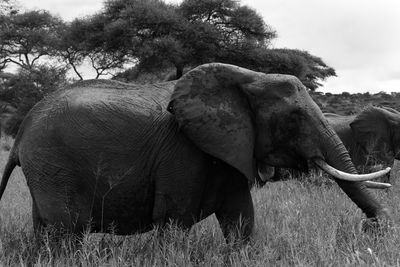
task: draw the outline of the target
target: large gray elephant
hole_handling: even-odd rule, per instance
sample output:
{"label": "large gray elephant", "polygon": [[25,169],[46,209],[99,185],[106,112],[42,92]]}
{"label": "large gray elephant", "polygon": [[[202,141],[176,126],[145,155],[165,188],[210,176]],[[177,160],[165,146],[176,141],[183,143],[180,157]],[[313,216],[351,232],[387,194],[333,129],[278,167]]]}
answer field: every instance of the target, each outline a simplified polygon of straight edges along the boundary
{"label": "large gray elephant", "polygon": [[83,81],[52,94],[34,106],[22,123],[5,168],[0,187],[0,198],[15,166],[22,166],[33,201],[32,211],[35,231],[48,224],[79,233],[90,224],[90,231],[108,232],[112,224],[117,234],[129,234],[146,231],[155,225],[162,225],[171,220],[187,228],[215,212],[226,237],[233,231],[246,239],[252,232],[254,216],[248,181],[254,179],[254,166],[259,162],[289,167],[304,167],[310,159],[323,169],[335,176],[340,187],[372,221],[390,216],[388,211],[361,181],[385,174],[388,170],[362,176],[358,175],[344,146],[298,79],[287,75],[268,75],[225,64],[214,63],[200,66],[186,74],[179,81],[148,85],[136,85],[110,81]]}

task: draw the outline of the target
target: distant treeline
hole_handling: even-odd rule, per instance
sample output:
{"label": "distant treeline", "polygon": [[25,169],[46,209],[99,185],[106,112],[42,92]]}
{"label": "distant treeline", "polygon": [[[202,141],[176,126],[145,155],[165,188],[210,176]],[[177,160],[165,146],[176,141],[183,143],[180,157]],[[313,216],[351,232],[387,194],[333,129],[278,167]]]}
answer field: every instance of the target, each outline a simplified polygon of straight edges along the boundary
{"label": "distant treeline", "polygon": [[347,115],[354,114],[358,112],[368,105],[383,106],[390,107],[400,111],[400,93],[396,93],[394,92],[390,93],[380,92],[375,94],[365,93],[360,93],[352,94],[345,92],[338,94],[315,92],[310,92],[312,97],[322,110],[323,112],[338,113],[336,114]]}

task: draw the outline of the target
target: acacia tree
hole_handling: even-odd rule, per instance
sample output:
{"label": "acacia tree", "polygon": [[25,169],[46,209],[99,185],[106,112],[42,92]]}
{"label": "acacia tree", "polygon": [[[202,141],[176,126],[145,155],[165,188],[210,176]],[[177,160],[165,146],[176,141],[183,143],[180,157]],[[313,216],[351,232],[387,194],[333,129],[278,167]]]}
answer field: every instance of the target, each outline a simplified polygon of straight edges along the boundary
{"label": "acacia tree", "polygon": [[32,107],[46,95],[67,84],[66,73],[66,69],[47,65],[38,65],[31,69],[19,68],[16,73],[5,76],[3,75],[0,85],[0,100],[7,102],[18,109],[13,114],[5,126],[5,133],[14,136],[17,132],[20,124],[25,116]]}
{"label": "acacia tree", "polygon": [[104,15],[102,14],[97,14],[89,17],[76,19],[70,23],[65,25],[62,31],[61,37],[57,46],[58,55],[70,65],[78,77],[82,80],[84,75],[78,70],[78,66],[82,64],[86,59],[90,64],[96,73],[96,79],[103,75],[109,74],[109,71],[121,68],[127,60],[122,48],[116,49],[108,49],[107,45],[107,41],[112,41],[113,36],[108,36],[108,32],[105,30]]}
{"label": "acacia tree", "polygon": [[325,64],[321,59],[303,51],[287,49],[270,49],[270,41],[277,35],[252,8],[240,5],[236,0],[184,0],[180,5],[170,5],[161,0],[106,0],[102,12],[88,17],[76,19],[70,23],[65,23],[45,11],[33,11],[21,14],[16,13],[0,16],[0,67],[12,63],[29,70],[34,68],[41,58],[57,56],[71,67],[80,79],[84,78],[78,67],[84,62],[89,62],[96,72],[96,78],[115,70],[121,69],[125,62],[136,62],[135,73],[146,72],[161,72],[167,69],[175,69],[175,78],[179,78],[185,68],[190,68],[200,64],[215,61],[230,63],[267,73],[274,72],[291,74],[300,78],[311,90],[320,86],[319,81],[335,74],[334,70]]}
{"label": "acacia tree", "polygon": [[[11,0],[0,0],[0,24],[4,23],[4,17],[7,16],[16,14],[18,11],[17,7],[16,9],[16,4]],[[7,64],[6,59],[7,55],[4,50],[5,45],[0,43],[0,74]]]}
{"label": "acacia tree", "polygon": [[33,69],[40,59],[46,56],[51,56],[55,54],[55,43],[59,40],[58,29],[64,24],[59,18],[52,15],[46,11],[40,11],[36,10],[19,14],[4,15],[0,16],[0,54],[3,59],[3,66],[12,63],[20,67],[26,69]]}
{"label": "acacia tree", "polygon": [[12,64],[18,67],[16,72],[12,74],[4,76],[0,85],[0,99],[9,103],[16,107],[17,110],[10,119],[13,123],[9,123],[5,132],[15,134],[22,119],[32,106],[41,99],[48,93],[64,83],[66,68],[58,66],[51,65],[49,60],[56,55],[56,44],[58,43],[60,30],[64,25],[62,20],[46,11],[37,10],[23,13],[14,12],[10,12],[0,15],[0,65],[4,68]]}
{"label": "acacia tree", "polygon": [[178,10],[189,22],[202,22],[212,26],[218,31],[220,40],[218,38],[219,45],[229,48],[233,44],[238,44],[244,42],[254,42],[263,45],[268,44],[269,41],[276,37],[276,33],[270,26],[266,25],[262,17],[257,14],[256,11],[247,6],[241,6],[238,1],[226,0],[204,0],[200,1],[194,0],[184,0],[179,7]]}
{"label": "acacia tree", "polygon": [[319,57],[312,55],[306,51],[299,50],[295,49],[275,49],[270,52],[275,53],[276,57],[276,61],[269,64],[273,67],[273,63],[277,63],[282,62],[281,57],[287,57],[291,60],[285,61],[278,66],[283,66],[281,71],[270,71],[274,68],[270,67],[269,73],[273,72],[278,73],[285,73],[297,76],[302,82],[308,88],[313,91],[322,85],[320,82],[331,76],[336,76],[336,72],[333,68],[329,66]]}
{"label": "acacia tree", "polygon": [[184,49],[179,41],[176,37],[177,33],[184,25],[181,17],[177,14],[174,6],[166,4],[162,1],[154,0],[111,0],[105,2],[104,14],[107,19],[107,24],[105,28],[108,38],[106,49],[111,51],[122,50],[133,60],[139,63],[141,69],[151,70],[160,69],[168,66],[180,64],[181,55],[185,53]]}
{"label": "acacia tree", "polygon": [[320,58],[312,55],[306,51],[303,51],[295,49],[270,49],[263,47],[255,46],[251,44],[246,44],[237,47],[234,51],[229,52],[220,55],[219,61],[220,61],[248,68],[265,73],[274,73],[289,74],[298,77],[307,88],[313,91],[317,89],[321,84],[320,82],[331,76],[336,76],[335,70],[329,66]]}
{"label": "acacia tree", "polygon": [[180,77],[185,66],[197,65],[206,62],[214,61],[218,54],[244,41],[250,41],[262,45],[268,44],[269,40],[275,37],[275,32],[269,28],[255,11],[245,6],[240,6],[236,0],[204,0],[200,1],[188,0],[182,2],[179,6],[169,5],[162,1],[156,0],[110,0],[106,1],[104,13],[108,20],[109,29],[119,33],[119,37],[112,40],[112,48],[116,43],[120,47],[128,47],[127,51],[130,56],[137,59],[140,67],[147,70],[153,70],[173,66],[176,70],[176,76]]}
{"label": "acacia tree", "polygon": [[64,56],[75,70],[73,62],[80,64],[84,58],[90,58],[91,62],[103,67],[97,72],[98,76],[106,70],[120,67],[128,60],[137,63],[133,71],[126,75],[118,75],[128,77],[140,77],[142,73],[162,73],[167,69],[175,69],[175,78],[179,78],[185,69],[204,63],[216,61],[235,64],[244,67],[268,73],[275,72],[295,75],[308,87],[313,91],[320,85],[319,81],[336,74],[334,69],[328,66],[319,58],[312,55],[305,51],[286,49],[270,49],[270,42],[277,35],[252,8],[240,5],[238,1],[230,0],[185,0],[179,5],[170,5],[161,0],[107,0],[102,13],[83,19],[76,20],[70,25],[70,29],[63,42],[68,48],[60,49],[65,52]]}

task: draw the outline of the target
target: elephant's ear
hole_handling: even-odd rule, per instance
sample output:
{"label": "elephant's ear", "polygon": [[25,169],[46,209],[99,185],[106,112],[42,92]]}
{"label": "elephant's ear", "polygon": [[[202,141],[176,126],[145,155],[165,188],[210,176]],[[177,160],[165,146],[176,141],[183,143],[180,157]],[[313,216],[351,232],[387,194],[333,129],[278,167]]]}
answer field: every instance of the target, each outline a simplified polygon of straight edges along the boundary
{"label": "elephant's ear", "polygon": [[363,110],[354,120],[350,125],[354,135],[356,141],[369,152],[368,147],[374,142],[380,140],[387,144],[391,144],[390,135],[390,131],[388,123],[388,119],[385,113],[386,111],[376,107],[370,106]]}
{"label": "elephant's ear", "polygon": [[241,90],[241,85],[252,82],[257,73],[238,67],[225,64],[213,63],[200,66],[184,75],[177,83],[169,105],[169,109],[175,116],[181,129],[189,139],[190,139],[203,151],[224,161],[234,167],[245,175],[249,180],[253,181],[254,177],[253,160],[255,132],[252,120],[251,110],[245,93]]}

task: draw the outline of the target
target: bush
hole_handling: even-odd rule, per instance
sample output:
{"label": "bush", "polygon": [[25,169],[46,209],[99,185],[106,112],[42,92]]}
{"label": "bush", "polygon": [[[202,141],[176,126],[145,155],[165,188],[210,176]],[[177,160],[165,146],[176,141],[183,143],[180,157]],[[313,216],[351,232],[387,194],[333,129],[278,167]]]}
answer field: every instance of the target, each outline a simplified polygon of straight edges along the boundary
{"label": "bush", "polygon": [[18,130],[20,124],[25,116],[33,106],[45,96],[63,86],[67,84],[66,75],[66,69],[53,67],[54,66],[41,65],[36,68],[28,70],[23,68],[19,69],[17,73],[8,77],[0,86],[0,99],[9,103],[17,108],[17,110],[7,123],[4,126],[5,133],[10,135],[15,136]]}

